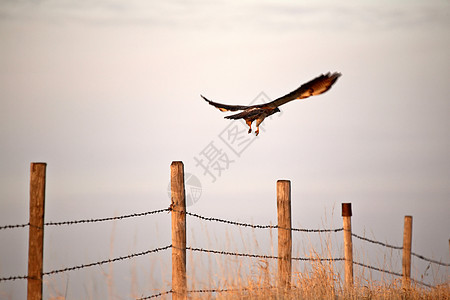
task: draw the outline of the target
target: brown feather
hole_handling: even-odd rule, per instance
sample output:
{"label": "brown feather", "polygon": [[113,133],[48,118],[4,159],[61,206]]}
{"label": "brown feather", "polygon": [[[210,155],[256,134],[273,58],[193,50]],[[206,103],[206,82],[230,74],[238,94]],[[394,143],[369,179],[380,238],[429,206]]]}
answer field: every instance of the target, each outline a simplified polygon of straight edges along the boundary
{"label": "brown feather", "polygon": [[211,105],[217,108],[221,111],[223,112],[228,111],[234,111],[247,109],[250,106],[232,105],[223,104],[215,102],[214,102],[201,95],[200,96]]}
{"label": "brown feather", "polygon": [[332,74],[329,73],[320,75],[320,76],[302,85],[297,89],[286,95],[266,104],[268,106],[277,107],[293,100],[298,99],[303,99],[312,96],[321,94],[329,90],[331,87],[342,74],[336,72]]}

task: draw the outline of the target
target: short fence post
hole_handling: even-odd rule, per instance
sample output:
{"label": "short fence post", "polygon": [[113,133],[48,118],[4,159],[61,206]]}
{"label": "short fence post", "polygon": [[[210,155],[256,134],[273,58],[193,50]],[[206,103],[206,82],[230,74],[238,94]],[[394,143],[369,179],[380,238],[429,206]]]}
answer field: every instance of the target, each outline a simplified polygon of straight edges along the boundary
{"label": "short fence post", "polygon": [[28,300],[42,300],[43,285],[42,283],[43,267],[43,253],[44,223],[45,197],[46,169],[46,163],[31,163],[30,172],[30,206],[29,229],[29,240],[28,263],[27,297]]}
{"label": "short fence post", "polygon": [[277,201],[278,223],[278,286],[283,289],[289,289],[291,282],[291,268],[292,246],[291,219],[291,186],[289,180],[277,180]]}
{"label": "short fence post", "polygon": [[172,228],[172,299],[177,300],[184,300],[187,296],[186,262],[186,207],[185,196],[184,173],[184,164],[180,161],[174,161],[171,165],[171,188]]}
{"label": "short fence post", "polygon": [[403,276],[402,280],[403,288],[409,289],[410,285],[411,267],[411,254],[412,232],[412,216],[405,216],[404,221],[403,247],[402,268],[402,272]]}
{"label": "short fence post", "polygon": [[352,242],[351,219],[352,214],[351,203],[342,203],[343,230],[344,238],[344,247],[345,269],[345,285],[347,289],[352,288],[353,284],[353,265]]}

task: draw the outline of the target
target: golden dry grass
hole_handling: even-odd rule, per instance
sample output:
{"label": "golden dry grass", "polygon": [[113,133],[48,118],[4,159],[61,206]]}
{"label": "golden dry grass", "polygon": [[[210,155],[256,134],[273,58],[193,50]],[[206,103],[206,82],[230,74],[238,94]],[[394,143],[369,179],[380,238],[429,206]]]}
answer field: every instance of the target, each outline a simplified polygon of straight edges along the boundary
{"label": "golden dry grass", "polygon": [[[382,276],[380,280],[367,279],[367,270],[354,273],[354,286],[350,289],[346,289],[343,280],[343,261],[321,261],[317,258],[333,258],[332,234],[323,234],[319,236],[320,242],[314,244],[309,240],[309,248],[303,244],[303,251],[307,252],[305,256],[315,260],[304,262],[293,261],[292,268],[291,285],[289,289],[277,289],[277,259],[263,259],[206,253],[198,253],[188,252],[187,270],[188,284],[188,299],[215,299],[219,300],[236,299],[250,300],[259,299],[279,300],[283,299],[371,299],[376,300],[380,299],[443,300],[450,300],[450,285],[448,280],[443,284],[430,288],[413,282],[408,290],[402,287],[402,277]],[[207,240],[210,249],[224,249],[231,252],[239,247],[245,253],[264,253],[268,255],[277,256],[274,249],[276,234],[269,231],[269,246],[263,247],[259,245],[255,235],[251,237],[240,231],[240,240],[236,240],[236,235],[231,235],[228,231],[222,239],[214,235],[212,239],[204,226],[202,238]],[[129,299],[133,299],[158,293],[157,289],[151,289],[155,292],[144,295],[139,292],[135,281],[137,281],[136,265],[132,261],[130,265],[132,281]],[[59,288],[47,283],[49,290],[49,299],[64,300],[67,286]],[[108,288],[108,299],[124,299],[115,297],[112,284],[113,268],[105,268],[105,283]],[[166,287],[158,290],[163,293],[170,290],[171,283],[166,281]],[[158,299],[172,299],[171,293],[155,298]],[[302,241],[308,241],[309,237],[305,235],[301,237]],[[196,244],[193,233],[190,243]],[[383,258],[390,263],[391,257]],[[293,250],[298,254],[299,250]],[[167,271],[171,268],[169,264]]]}
{"label": "golden dry grass", "polygon": [[248,300],[259,299],[268,299],[272,300],[285,299],[372,299],[409,299],[413,300],[450,299],[450,284],[442,285],[431,288],[424,287],[418,284],[414,284],[407,290],[403,289],[401,278],[396,279],[391,282],[385,282],[367,283],[363,285],[356,284],[359,280],[355,277],[355,284],[353,288],[349,290],[344,290],[344,283],[340,281],[341,276],[334,271],[333,263],[313,262],[311,270],[306,272],[296,272],[292,274],[292,284],[290,289],[286,290],[281,290],[276,288],[276,273],[271,272],[269,267],[267,261],[258,261],[255,265],[254,269],[259,271],[256,275],[253,271],[247,278],[235,278],[231,283],[228,279],[223,281],[218,289],[223,289],[227,291],[219,292],[193,292],[189,293],[189,299],[240,299]]}
{"label": "golden dry grass", "polygon": [[[188,280],[188,290],[225,290],[217,292],[189,292],[188,299],[268,299],[272,300],[285,299],[382,299],[428,299],[450,299],[450,284],[448,283],[430,288],[413,282],[409,289],[402,288],[402,277],[382,276],[380,280],[373,280],[367,279],[367,274],[373,271],[354,272],[354,285],[350,290],[344,287],[343,261],[326,261],[314,260],[306,262],[292,262],[291,288],[287,290],[277,289],[277,259],[260,259],[230,256],[205,253],[195,255],[191,253],[188,263],[188,275],[194,279]],[[332,234],[319,235],[320,242],[313,247],[310,240],[310,248],[306,256],[312,259],[325,258],[332,258],[333,249]],[[273,251],[274,243],[272,232],[270,236],[270,247],[266,247],[265,251],[260,249],[256,238],[251,239],[241,233],[241,240],[245,242],[244,248],[246,253],[264,253],[277,256]],[[227,234],[222,246],[226,249],[235,249],[235,242]],[[267,253],[268,249],[272,249],[272,253]],[[216,240],[210,244],[217,244]],[[308,241],[308,236],[303,238]],[[171,299],[168,295],[165,299]],[[211,245],[211,248],[218,248]],[[203,264],[205,259],[207,263]]]}

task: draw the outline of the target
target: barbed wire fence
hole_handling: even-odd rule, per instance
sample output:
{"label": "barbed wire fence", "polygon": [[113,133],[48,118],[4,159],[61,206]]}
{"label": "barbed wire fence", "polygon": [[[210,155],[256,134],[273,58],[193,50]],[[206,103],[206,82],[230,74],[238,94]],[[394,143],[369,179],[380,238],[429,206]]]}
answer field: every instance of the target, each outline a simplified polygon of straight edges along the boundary
{"label": "barbed wire fence", "polygon": [[[113,221],[117,221],[127,219],[154,215],[164,213],[183,213],[187,216],[208,222],[213,222],[253,229],[275,229],[288,230],[292,232],[317,233],[336,233],[344,231],[344,228],[319,229],[293,228],[281,227],[277,225],[264,225],[239,222],[212,217],[207,217],[194,213],[186,211],[176,211],[172,205],[168,208],[156,210],[111,217],[54,222],[49,222],[43,223],[43,227],[56,226],[66,226]],[[69,272],[135,258],[138,257],[152,254],[156,254],[169,249],[173,250],[174,246],[171,244],[152,249],[127,255],[79,265],[48,271],[41,271],[41,276],[49,276],[60,273]],[[285,258],[280,256],[260,254],[235,252],[190,246],[186,246],[184,250],[188,250],[194,252],[228,256],[281,260]],[[391,249],[398,250],[403,250],[404,246],[396,246],[352,233],[351,236],[365,242]],[[405,275],[401,273],[392,271],[359,262],[352,259],[351,264],[364,268],[400,277]],[[341,262],[347,259],[344,257],[323,258],[321,257],[290,257],[290,261],[318,261]],[[450,264],[428,258],[422,255],[411,252],[412,255],[431,264],[449,267]],[[219,288],[216,289],[187,290],[186,293],[206,293],[236,291],[236,289],[224,289]],[[28,275],[19,275],[15,276],[0,277],[0,283],[10,281],[30,279],[37,279]],[[22,224],[6,225],[0,226],[0,231],[9,230],[16,230],[21,228],[32,227],[31,223]],[[138,300],[157,298],[174,292],[172,286],[172,289],[140,298]],[[410,279],[414,282],[431,288],[433,286],[415,279]]]}
{"label": "barbed wire fence", "polygon": [[[140,256],[147,255],[160,252],[171,248],[172,244],[162,247],[118,257],[90,263],[43,272],[44,277],[45,276],[87,268],[134,258]],[[92,223],[121,220],[157,214],[170,211],[170,208],[162,209],[145,212],[112,217],[92,219],[85,219],[55,222],[46,222],[44,226],[56,226]],[[239,222],[211,217],[207,217],[186,211],[186,215],[197,218],[204,221],[215,222],[255,229],[278,229],[278,225],[263,225]],[[240,257],[244,257],[266,259],[279,259],[279,256],[244,253],[207,249],[187,246],[186,249],[190,251]],[[389,248],[397,250],[402,250],[403,246],[395,246],[352,233],[352,236],[363,241]],[[341,232],[344,228],[324,229],[291,228],[292,231],[309,233],[330,232]],[[330,258],[291,257],[292,261],[344,261],[344,257]],[[353,261],[353,264],[369,269],[400,277],[402,274],[355,261]],[[428,262],[446,267],[450,267],[450,264],[437,261],[415,253],[413,255]],[[0,282],[29,279],[27,275],[18,276],[0,277]],[[29,226],[29,224],[10,225],[0,226],[0,230],[21,228]],[[162,296],[173,291],[166,291],[147,297],[138,299],[149,299]],[[226,289],[211,289],[207,290],[203,290],[203,292],[222,292],[229,291]],[[413,281],[428,287],[433,287],[423,282],[413,279]],[[190,292],[202,292],[201,290]]]}

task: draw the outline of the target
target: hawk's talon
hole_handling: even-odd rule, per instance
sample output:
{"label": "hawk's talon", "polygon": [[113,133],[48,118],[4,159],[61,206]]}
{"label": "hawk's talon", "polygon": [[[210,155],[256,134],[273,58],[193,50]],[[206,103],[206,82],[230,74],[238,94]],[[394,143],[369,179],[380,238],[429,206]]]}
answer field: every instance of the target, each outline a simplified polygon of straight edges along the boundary
{"label": "hawk's talon", "polygon": [[253,129],[249,128],[248,133],[249,134],[253,131],[251,130]]}

